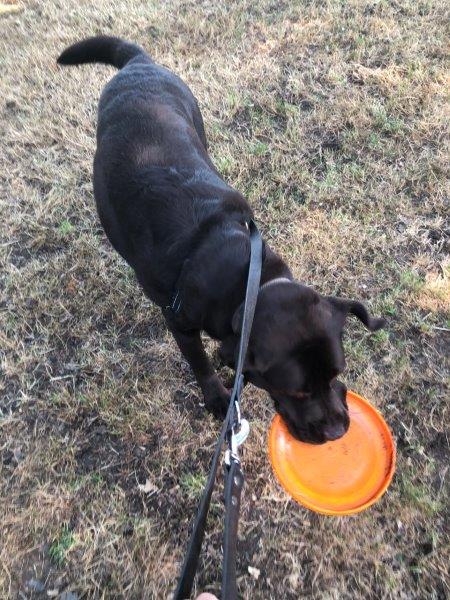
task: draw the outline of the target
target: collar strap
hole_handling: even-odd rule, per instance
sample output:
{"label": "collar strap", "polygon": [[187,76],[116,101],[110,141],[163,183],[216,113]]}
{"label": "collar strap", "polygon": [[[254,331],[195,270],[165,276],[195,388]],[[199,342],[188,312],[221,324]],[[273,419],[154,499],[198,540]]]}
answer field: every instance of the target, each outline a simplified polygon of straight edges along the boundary
{"label": "collar strap", "polygon": [[292,283],[292,280],[287,278],[288,277],[280,277],[268,281],[261,286],[260,291],[272,286],[282,283]]}

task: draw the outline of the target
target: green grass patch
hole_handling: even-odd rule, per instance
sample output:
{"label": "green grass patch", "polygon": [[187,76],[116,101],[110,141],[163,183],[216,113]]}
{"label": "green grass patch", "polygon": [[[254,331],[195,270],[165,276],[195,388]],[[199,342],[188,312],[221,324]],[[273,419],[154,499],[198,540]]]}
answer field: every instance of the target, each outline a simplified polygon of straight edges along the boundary
{"label": "green grass patch", "polygon": [[232,171],[234,167],[234,160],[230,157],[220,157],[215,159],[215,163],[218,170],[221,174],[225,176],[230,174]]}
{"label": "green grass patch", "polygon": [[387,346],[389,343],[389,334],[387,330],[383,329],[380,330],[375,332],[371,335],[372,342],[377,345],[383,347]]}
{"label": "green grass patch", "polygon": [[328,190],[337,189],[340,184],[341,178],[341,174],[337,165],[331,163],[327,168],[323,179],[317,182],[317,186],[319,189]]}
{"label": "green grass patch", "polygon": [[424,285],[424,281],[420,277],[418,274],[411,270],[406,270],[401,273],[400,278],[400,284],[402,288],[412,292],[418,292],[422,289]]}
{"label": "green grass patch", "polygon": [[373,150],[378,149],[381,147],[381,139],[379,134],[373,131],[369,133],[368,139],[368,143],[369,147]]}
{"label": "green grass patch", "polygon": [[365,172],[363,166],[355,162],[350,162],[345,166],[345,170],[347,174],[349,174],[351,178],[359,182],[361,182],[365,180]]}
{"label": "green grass patch", "polygon": [[406,474],[403,474],[400,479],[400,484],[401,494],[405,501],[415,505],[431,517],[443,509],[443,504],[441,500],[432,496],[430,493],[430,489],[426,487],[421,483],[412,481]]}
{"label": "green grass patch", "polygon": [[53,541],[49,549],[49,556],[58,566],[62,566],[65,562],[67,553],[74,544],[75,543],[75,539],[73,534],[67,525],[64,525],[61,529],[59,536]]}
{"label": "green grass patch", "polygon": [[383,134],[388,135],[394,135],[402,133],[405,129],[405,124],[403,120],[395,116],[391,115],[386,111],[385,107],[381,105],[376,105],[372,110],[373,124],[376,129],[380,130]]}
{"label": "green grass patch", "polygon": [[63,220],[60,224],[58,228],[58,231],[61,236],[64,237],[68,235],[72,232],[74,228],[72,224],[71,224],[69,220]]}
{"label": "green grass patch", "polygon": [[258,142],[251,143],[249,149],[251,154],[255,155],[256,156],[262,156],[268,153],[269,149],[269,145],[268,144],[263,142],[257,141]]}
{"label": "green grass patch", "polygon": [[192,499],[196,499],[200,497],[206,484],[207,479],[205,475],[192,473],[186,473],[188,474],[183,474],[180,481],[180,485],[183,491]]}

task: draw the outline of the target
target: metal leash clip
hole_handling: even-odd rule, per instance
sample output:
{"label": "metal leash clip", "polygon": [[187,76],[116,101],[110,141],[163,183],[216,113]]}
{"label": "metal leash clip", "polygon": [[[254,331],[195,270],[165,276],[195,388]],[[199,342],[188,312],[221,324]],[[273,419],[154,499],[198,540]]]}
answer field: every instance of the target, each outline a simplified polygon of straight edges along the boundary
{"label": "metal leash clip", "polygon": [[248,436],[250,431],[250,426],[248,421],[244,418],[241,419],[239,419],[239,429],[236,433],[234,426],[232,429],[230,439],[230,447],[225,452],[224,461],[227,466],[230,466],[231,462],[231,456],[234,460],[239,462],[238,449],[239,446],[244,443]]}
{"label": "metal leash clip", "polygon": [[233,428],[232,438],[233,436],[235,439],[236,446],[239,446],[244,443],[248,436],[250,431],[250,426],[248,421],[244,418],[243,418],[241,419],[240,420],[240,428],[238,432],[236,433]]}

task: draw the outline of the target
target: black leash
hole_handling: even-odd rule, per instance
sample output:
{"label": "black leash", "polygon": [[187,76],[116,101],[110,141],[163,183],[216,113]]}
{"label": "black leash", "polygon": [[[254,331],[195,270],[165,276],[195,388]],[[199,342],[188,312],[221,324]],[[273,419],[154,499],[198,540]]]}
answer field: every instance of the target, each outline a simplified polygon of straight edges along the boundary
{"label": "black leash", "polygon": [[237,600],[236,567],[236,545],[241,493],[244,481],[238,454],[238,447],[248,432],[248,423],[241,419],[239,401],[243,385],[242,371],[247,350],[258,295],[262,264],[262,239],[254,222],[250,221],[248,225],[250,233],[250,260],[238,357],[236,368],[234,384],[226,417],[225,417],[212,461],[208,478],[198,509],[182,570],[174,596],[174,600],[185,600],[190,597],[204,535],[207,517],[222,449],[225,442],[229,445],[225,455],[225,514],[221,600]]}

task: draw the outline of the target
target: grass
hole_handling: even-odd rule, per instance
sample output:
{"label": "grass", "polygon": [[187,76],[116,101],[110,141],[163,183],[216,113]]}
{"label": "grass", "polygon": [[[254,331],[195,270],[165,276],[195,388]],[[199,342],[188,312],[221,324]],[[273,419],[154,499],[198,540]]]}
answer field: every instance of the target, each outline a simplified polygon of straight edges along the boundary
{"label": "grass", "polygon": [[[275,480],[267,460],[266,432],[274,410],[263,392],[247,387],[243,409],[253,426],[242,456],[246,476],[239,533],[238,579],[241,598],[443,599],[449,595],[449,536],[446,528],[449,454],[448,439],[449,231],[445,216],[448,199],[448,124],[445,2],[362,2],[185,1],[71,3],[27,0],[19,12],[1,15],[0,148],[0,505],[0,598],[33,597],[26,582],[37,578],[51,592],[73,591],[81,598],[161,598],[173,591],[219,426],[204,413],[194,379],[163,324],[159,311],[142,295],[132,273],[111,248],[100,228],[93,201],[91,176],[97,102],[101,89],[115,71],[102,65],[59,70],[54,59],[70,42],[98,32],[113,33],[141,43],[160,61],[180,74],[198,97],[206,125],[211,155],[229,182],[246,194],[268,242],[286,258],[297,277],[325,293],[361,299],[390,322],[388,329],[371,337],[356,320],[349,320],[345,338],[348,386],[372,399],[391,425],[398,447],[397,475],[385,497],[370,510],[352,518],[332,519],[310,513],[289,500]],[[222,524],[221,491],[214,494],[197,590],[218,590]]]}
{"label": "grass", "polygon": [[57,539],[53,541],[48,551],[49,556],[59,567],[63,566],[66,558],[67,553],[73,545],[75,541],[74,537],[72,533],[67,526],[63,526],[59,535]]}
{"label": "grass", "polygon": [[201,496],[207,480],[206,476],[193,473],[186,473],[181,477],[180,481],[180,485],[184,493],[193,498],[199,499]]}

